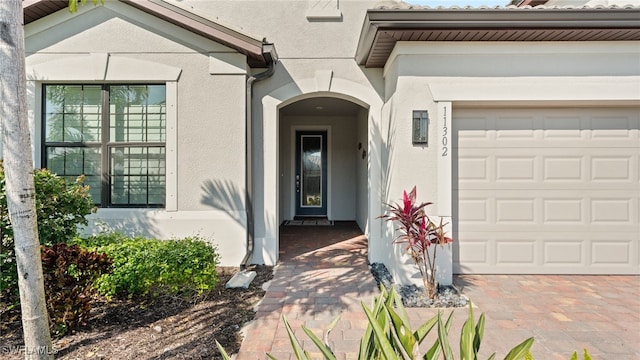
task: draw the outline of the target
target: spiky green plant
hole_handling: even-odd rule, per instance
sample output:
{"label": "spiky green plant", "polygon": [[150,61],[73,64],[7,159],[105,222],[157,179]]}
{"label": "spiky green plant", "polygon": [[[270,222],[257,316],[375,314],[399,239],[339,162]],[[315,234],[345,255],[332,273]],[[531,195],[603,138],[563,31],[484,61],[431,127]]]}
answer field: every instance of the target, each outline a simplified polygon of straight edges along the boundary
{"label": "spiky green plant", "polygon": [[[361,340],[358,358],[362,360],[381,359],[391,360],[438,359],[453,360],[454,356],[449,340],[449,332],[452,322],[453,310],[444,322],[441,312],[415,330],[412,330],[406,310],[403,306],[400,298],[393,289],[388,293],[381,287],[381,295],[375,298],[371,308],[362,305],[369,322],[368,326]],[[461,330],[460,345],[460,360],[477,360],[480,347],[484,333],[485,318],[483,313],[476,324],[470,303],[467,319]],[[327,341],[329,332],[337,323],[337,318],[326,332],[323,342],[307,328],[303,329],[323,355],[325,359],[332,360],[336,358]],[[534,339],[529,338],[512,349],[504,359],[509,360],[527,359],[531,357],[530,352]],[[291,327],[286,318],[283,319],[297,360],[307,360],[311,359],[310,355],[302,346]],[[430,332],[435,330],[437,334],[437,338],[425,354],[420,354],[420,346]],[[270,359],[277,360],[272,354],[267,354]],[[495,353],[488,358],[495,359]]]}

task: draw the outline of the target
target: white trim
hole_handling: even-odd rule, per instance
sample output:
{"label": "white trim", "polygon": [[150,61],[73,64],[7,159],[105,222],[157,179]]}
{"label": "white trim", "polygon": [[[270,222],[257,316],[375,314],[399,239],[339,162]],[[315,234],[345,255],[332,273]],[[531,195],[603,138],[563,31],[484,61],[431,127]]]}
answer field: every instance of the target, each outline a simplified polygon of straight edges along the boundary
{"label": "white trim", "polygon": [[308,21],[340,21],[342,18],[342,13],[339,8],[339,0],[317,0],[309,2],[309,8],[306,13],[306,17]]}
{"label": "white trim", "polygon": [[[452,209],[453,205],[452,178],[453,146],[452,139],[453,126],[452,121],[452,104],[449,102],[441,102],[437,104],[437,118],[435,122],[437,127],[436,151],[438,158],[436,166],[437,172],[437,217],[440,219],[432,219],[438,223],[441,219],[446,224],[445,229],[446,233],[452,236]],[[451,285],[453,281],[453,272],[452,274],[453,262],[451,245],[446,245],[439,249],[438,256],[436,260],[437,271],[436,276],[437,282],[443,285]]]}
{"label": "white trim", "polygon": [[108,65],[105,71],[105,75],[104,80],[109,81],[177,81],[183,69],[175,67],[153,62],[128,58],[124,56],[113,55],[109,55]]}
{"label": "white trim", "polygon": [[[634,41],[591,41],[587,42],[581,41],[553,42],[548,41],[534,42],[501,42],[425,42],[397,41],[383,68],[383,77],[387,76],[388,71],[394,68],[401,57],[416,56],[429,56],[442,57],[451,56],[455,57],[474,56],[504,56],[515,55],[522,56],[524,52],[528,56],[538,56],[563,54],[588,56],[593,53],[608,54],[612,56],[629,54],[636,55],[638,50],[638,43]],[[526,45],[526,51],[522,47]]]}
{"label": "white trim", "polygon": [[503,102],[542,102],[611,101],[624,101],[632,104],[640,102],[640,76],[630,76],[614,78],[593,76],[591,77],[546,77],[486,78],[466,78],[462,81],[454,81],[450,79],[431,79],[428,86],[435,102],[445,101]]}
{"label": "white trim", "polygon": [[124,82],[167,81],[177,81],[183,69],[155,62],[135,59],[124,56],[105,53],[90,53],[86,54],[60,55],[51,60],[31,65],[36,56],[27,57],[27,73],[31,80],[52,81],[120,81]]}
{"label": "white trim", "polygon": [[84,6],[79,6],[77,13],[71,14],[66,8],[28,24],[24,27],[25,35],[27,42],[29,37],[45,32],[54,27],[62,24],[68,21],[73,21],[77,18],[89,13],[94,12],[98,14],[105,11],[115,13],[116,16],[137,25],[142,25],[163,37],[199,50],[201,52],[236,52],[234,49],[205,38],[185,29],[181,28],[155,16],[144,12],[119,1],[112,1],[110,0],[99,6],[88,5]]}
{"label": "white trim", "polygon": [[452,132],[453,128],[452,119],[452,107],[450,102],[441,102],[436,105],[438,105],[437,118],[435,122],[437,128],[436,132],[437,136],[436,145],[438,159],[437,164],[437,171],[438,175],[437,184],[437,197],[438,195],[437,206],[438,216],[449,217],[452,215],[452,165],[453,153]]}
{"label": "white trim", "polygon": [[27,103],[29,128],[34,130],[31,132],[31,136],[34,168],[42,168],[42,100],[42,88],[36,82],[28,81],[27,84]]}
{"label": "white trim", "polygon": [[73,17],[81,16],[82,15],[95,10],[95,6],[79,6],[75,14],[69,12],[68,8],[65,8],[38,20],[32,22],[24,26],[24,31],[25,39],[43,32],[47,31],[52,27],[67,21]]}
{"label": "white trim", "polygon": [[[330,221],[332,219],[331,196],[332,183],[331,178],[332,150],[331,152],[331,125],[291,125],[291,171],[293,176],[295,177],[296,161],[296,131],[327,131],[327,181],[327,217]],[[294,177],[290,190],[292,195],[290,202],[291,208],[290,208],[292,216],[296,217],[296,198],[295,179]]]}
{"label": "white trim", "polygon": [[169,212],[173,212],[178,210],[178,176],[177,172],[178,166],[178,150],[177,146],[178,142],[178,133],[177,129],[178,121],[178,86],[176,81],[166,82],[166,116],[167,122],[166,126],[165,153],[166,179],[165,178],[166,189],[165,210]]}
{"label": "white trim", "polygon": [[323,10],[316,9],[312,9],[307,13],[306,17],[308,21],[340,21],[342,18],[342,12],[338,9],[321,9]]}
{"label": "white trim", "polygon": [[[403,55],[478,55],[487,54],[491,55],[500,54],[513,54],[522,55],[522,49],[516,44],[527,45],[527,55],[540,54],[557,54],[557,52],[549,47],[550,41],[530,42],[524,41],[512,42],[507,46],[502,42],[498,41],[486,42],[474,42],[470,41],[462,42],[454,42],[448,41],[438,42],[437,46],[431,46],[428,42],[398,41],[389,57],[387,63],[391,63],[395,57]],[[601,51],[610,54],[622,54],[637,51],[638,45],[636,41],[564,41],[558,44],[562,48],[562,53],[573,54],[592,53],[600,48]]]}
{"label": "white trim", "polygon": [[[165,83],[167,111],[166,116],[167,122],[165,146],[166,181],[165,208],[166,211],[177,211],[177,196],[178,192],[177,173],[177,147],[178,139],[177,130],[178,112],[177,105],[178,93],[177,81],[170,81]],[[27,84],[27,88],[33,90],[28,94],[29,120],[31,123],[33,147],[34,166],[38,167],[42,167],[42,160],[41,156],[42,148],[42,95],[41,85],[45,82],[28,80]],[[93,82],[90,80],[80,80],[78,81]]]}

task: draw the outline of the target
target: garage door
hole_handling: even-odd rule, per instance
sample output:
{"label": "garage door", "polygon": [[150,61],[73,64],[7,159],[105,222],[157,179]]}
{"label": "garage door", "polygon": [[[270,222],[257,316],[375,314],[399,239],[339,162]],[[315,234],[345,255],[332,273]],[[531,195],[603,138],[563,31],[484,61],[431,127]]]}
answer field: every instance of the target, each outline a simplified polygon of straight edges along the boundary
{"label": "garage door", "polygon": [[555,274],[639,274],[640,240],[640,133],[640,108],[457,109],[454,105],[453,221],[456,244],[454,251],[454,271],[458,273]]}

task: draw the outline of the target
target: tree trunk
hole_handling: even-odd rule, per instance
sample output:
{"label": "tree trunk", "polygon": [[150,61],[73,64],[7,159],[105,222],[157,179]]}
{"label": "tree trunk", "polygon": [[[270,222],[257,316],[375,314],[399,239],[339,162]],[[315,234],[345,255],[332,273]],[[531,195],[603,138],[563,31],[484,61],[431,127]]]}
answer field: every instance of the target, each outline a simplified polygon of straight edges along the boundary
{"label": "tree trunk", "polygon": [[32,153],[26,105],[26,88],[25,55],[22,0],[0,0],[0,120],[3,127],[3,149],[8,211],[14,234],[15,248],[25,347],[25,359],[53,359],[53,351],[49,329],[49,321],[47,313],[35,208],[35,192],[34,187]]}

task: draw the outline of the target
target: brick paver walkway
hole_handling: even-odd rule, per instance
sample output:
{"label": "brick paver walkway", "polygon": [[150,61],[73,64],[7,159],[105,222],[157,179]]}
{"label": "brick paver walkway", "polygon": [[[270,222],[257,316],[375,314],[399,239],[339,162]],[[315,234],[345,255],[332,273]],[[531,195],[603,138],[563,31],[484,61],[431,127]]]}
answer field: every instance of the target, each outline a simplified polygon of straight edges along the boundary
{"label": "brick paver walkway", "polygon": [[[595,359],[640,359],[640,276],[514,276],[462,275],[455,278],[456,285],[473,301],[476,319],[483,311],[486,316],[485,336],[481,349],[481,358],[487,358],[491,352],[497,352],[497,358],[504,358],[510,348],[532,335],[535,339],[532,351],[536,359],[569,359],[572,352],[587,348]],[[302,324],[311,329],[321,338],[323,330],[339,315],[340,321],[329,337],[329,341],[338,359],[356,359],[359,340],[367,324],[360,302],[370,305],[372,299],[378,292],[367,265],[367,241],[354,223],[340,224],[330,227],[282,227],[280,236],[281,260],[271,284],[257,310],[256,318],[248,327],[237,359],[266,359],[267,351],[280,360],[294,359],[288,337],[281,319],[283,315],[288,319],[305,348],[317,358],[321,358],[313,344],[301,330]],[[459,333],[468,309],[456,309],[451,333],[452,347],[457,354]],[[435,315],[438,310],[416,308],[408,310],[414,328]]]}

